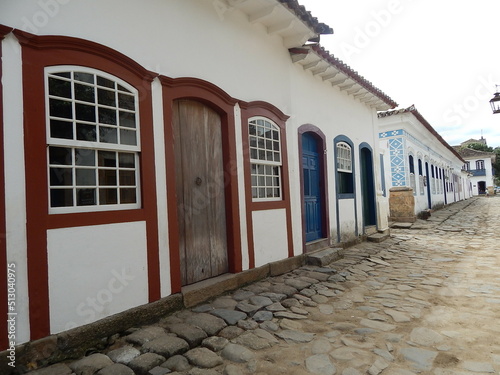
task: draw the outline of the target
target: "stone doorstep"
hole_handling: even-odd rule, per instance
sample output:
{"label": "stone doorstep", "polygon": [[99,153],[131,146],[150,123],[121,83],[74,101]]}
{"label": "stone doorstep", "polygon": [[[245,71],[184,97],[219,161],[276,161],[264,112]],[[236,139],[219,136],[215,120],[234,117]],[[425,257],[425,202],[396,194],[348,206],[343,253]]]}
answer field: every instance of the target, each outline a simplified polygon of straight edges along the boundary
{"label": "stone doorstep", "polygon": [[327,248],[325,249],[319,250],[313,253],[306,254],[305,259],[306,264],[311,265],[323,267],[342,258],[343,258],[344,248]]}
{"label": "stone doorstep", "polygon": [[367,238],[368,241],[378,243],[382,242],[389,238],[391,236],[387,233],[374,233],[376,234],[369,235]]}
{"label": "stone doorstep", "polygon": [[416,214],[415,216],[402,217],[389,217],[389,221],[400,223],[412,223],[416,222],[417,218]]}
{"label": "stone doorstep", "polygon": [[413,225],[413,223],[399,222],[395,222],[391,224],[391,228],[400,229],[410,229]]}
{"label": "stone doorstep", "polygon": [[317,240],[306,243],[305,246],[304,252],[307,253],[312,253],[330,247],[329,239],[327,238],[323,238]]}
{"label": "stone doorstep", "polygon": [[371,235],[378,233],[377,226],[375,225],[365,226],[365,231],[366,235],[370,236]]}

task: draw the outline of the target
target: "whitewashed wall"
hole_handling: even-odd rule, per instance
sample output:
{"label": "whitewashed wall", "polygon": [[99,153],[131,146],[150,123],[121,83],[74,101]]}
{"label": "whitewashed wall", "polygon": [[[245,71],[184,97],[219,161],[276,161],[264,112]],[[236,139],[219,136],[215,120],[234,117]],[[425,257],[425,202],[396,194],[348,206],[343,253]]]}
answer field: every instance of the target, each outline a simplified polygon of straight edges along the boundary
{"label": "whitewashed wall", "polygon": [[[355,169],[359,171],[359,143],[366,142],[374,148],[374,163],[378,160],[376,137],[373,130],[374,111],[345,93],[291,63],[291,59],[279,36],[269,35],[263,25],[249,23],[247,17],[237,10],[220,7],[220,2],[203,0],[149,0],[146,7],[142,1],[120,0],[99,1],[55,0],[43,2],[38,0],[4,0],[0,6],[0,23],[38,35],[64,35],[94,41],[121,52],[151,71],[170,77],[195,77],[211,82],[236,98],[246,101],[259,100],[269,102],[291,117],[287,122],[286,132],[290,175],[293,244],[288,243],[284,210],[257,211],[253,213],[256,266],[288,257],[289,244],[296,256],[302,253],[302,210],[297,130],[302,124],[316,125],[325,134],[328,170],[330,233],[335,240],[340,226],[342,240],[353,239],[355,227],[362,228],[359,172],[355,181],[358,192],[357,224],[354,199],[341,200],[339,208],[340,224],[336,220],[337,207],[333,139],[340,134],[350,138],[354,145]],[[77,325],[87,323],[91,314],[79,314],[77,308],[89,298],[93,298],[108,285],[113,276],[112,272],[124,269],[135,277],[125,293],[117,295],[91,318],[97,319],[147,302],[147,272],[145,230],[143,223],[127,223],[116,225],[51,230],[48,234],[49,280],[51,323],[53,333],[66,329],[73,323]],[[5,124],[20,124],[5,127],[6,174],[8,258],[20,264],[18,299],[19,312],[19,341],[29,340],[28,302],[26,266],[26,251],[24,175],[24,147],[22,129],[22,85],[20,48],[13,36],[8,36],[3,42],[4,102]],[[161,296],[171,294],[165,171],[168,166],[164,159],[163,130],[163,110],[160,84],[156,79],[153,83],[153,113],[155,144],[159,235]],[[248,269],[249,265],[243,173],[238,176],[243,269]],[[240,110],[235,106],[237,160],[239,172],[243,170],[241,122]],[[91,263],[93,267],[91,274],[85,273]]]}
{"label": "whitewashed wall", "polygon": [[254,229],[254,244],[255,266],[258,267],[268,263],[288,258],[288,247],[286,221],[286,211],[283,209],[276,210],[262,211],[254,211],[252,216]]}
{"label": "whitewashed wall", "polygon": [[21,49],[14,37],[9,35],[2,42],[2,83],[4,91],[3,100],[4,124],[4,153],[5,193],[7,198],[5,204],[7,260],[8,264],[15,263],[16,275],[16,307],[17,315],[16,336],[17,340],[23,342],[28,340],[30,336],[28,283],[27,268],[26,210],[26,197],[24,168],[25,164],[24,153],[23,112],[22,89],[22,72]]}
{"label": "whitewashed wall", "polygon": [[[427,186],[423,186],[419,178],[418,160],[422,160],[422,174],[427,176],[426,163],[430,164],[429,169],[428,183],[431,187],[430,191],[432,207],[450,203],[467,198],[464,191],[460,192],[460,184],[456,184],[453,190],[446,191],[443,185],[443,180],[436,178],[434,191],[432,187],[432,181],[431,165],[449,172],[449,181],[453,181],[453,175],[461,176],[462,161],[453,153],[421,123],[410,113],[402,113],[378,119],[379,129],[380,134],[379,143],[380,148],[385,149],[386,153],[384,161],[385,167],[386,189],[394,187],[391,171],[395,169],[391,161],[390,140],[396,137],[402,140],[401,155],[404,159],[406,185],[400,185],[410,187],[409,155],[413,155],[415,175],[415,214],[428,209],[428,191]],[[398,135],[394,137],[394,131],[398,131]],[[420,194],[422,185],[424,193]]]}
{"label": "whitewashed wall", "polygon": [[479,158],[469,159],[465,160],[470,163],[470,169],[472,170],[476,169],[476,162],[483,159],[486,175],[484,176],[474,176],[470,178],[472,185],[473,195],[479,195],[479,188],[478,183],[481,181],[485,181],[487,187],[494,186],[493,167],[492,168],[491,158],[487,157]]}
{"label": "whitewashed wall", "polygon": [[[313,77],[311,73],[303,70],[301,66],[291,66],[291,77],[292,81],[291,92],[291,102],[293,110],[293,116],[288,122],[287,127],[291,181],[291,189],[292,205],[295,214],[301,210],[300,189],[300,162],[298,158],[298,139],[297,132],[300,125],[309,124],[316,126],[325,134],[328,175],[328,185],[330,229],[330,234],[336,241],[337,232],[336,209],[337,211],[334,150],[334,138],[340,135],[348,137],[353,143],[353,151],[355,162],[357,195],[358,227],[361,232],[362,225],[361,190],[359,155],[359,145],[364,141],[373,147],[373,161],[378,157],[372,122],[375,111],[338,89],[324,82],[318,77]],[[339,200],[340,218],[341,241],[354,238],[355,208],[353,199]],[[294,231],[294,238],[295,248],[301,250],[298,245],[302,238],[299,232]],[[301,228],[299,222],[295,228]],[[294,218],[300,219],[297,213]]]}
{"label": "whitewashed wall", "polygon": [[128,223],[48,230],[47,239],[48,248],[50,315],[51,333],[56,333],[88,323],[148,302],[148,280],[146,242],[146,222],[134,222]]}

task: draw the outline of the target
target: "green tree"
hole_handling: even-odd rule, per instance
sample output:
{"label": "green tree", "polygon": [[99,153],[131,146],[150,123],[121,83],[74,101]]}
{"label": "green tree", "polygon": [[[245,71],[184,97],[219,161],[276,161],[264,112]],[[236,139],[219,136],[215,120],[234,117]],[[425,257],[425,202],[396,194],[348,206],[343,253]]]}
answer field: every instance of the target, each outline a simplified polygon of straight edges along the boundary
{"label": "green tree", "polygon": [[471,143],[467,145],[467,148],[473,149],[475,150],[489,152],[493,152],[494,150],[493,148],[481,143]]}

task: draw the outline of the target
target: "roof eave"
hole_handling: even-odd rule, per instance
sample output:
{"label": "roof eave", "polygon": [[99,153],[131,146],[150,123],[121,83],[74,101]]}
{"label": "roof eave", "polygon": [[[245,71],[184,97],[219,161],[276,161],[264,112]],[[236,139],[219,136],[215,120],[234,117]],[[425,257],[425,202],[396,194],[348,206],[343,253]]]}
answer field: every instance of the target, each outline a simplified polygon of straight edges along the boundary
{"label": "roof eave", "polygon": [[315,76],[319,77],[324,81],[329,83],[357,99],[361,102],[380,111],[384,111],[396,107],[398,104],[370,82],[360,75],[346,64],[332,55],[322,47],[318,45],[314,45],[288,49],[293,62],[302,66],[304,70],[308,70]]}
{"label": "roof eave", "polygon": [[414,117],[450,151],[463,162],[465,163],[465,161],[459,153],[450,145],[445,141],[442,137],[419,112],[414,105],[409,106],[411,107],[390,111],[382,112],[377,114],[379,119],[380,118],[388,117],[399,114],[411,113]]}
{"label": "roof eave", "polygon": [[329,26],[320,22],[308,11],[295,0],[264,0],[242,1],[237,2],[228,0],[223,0],[226,2],[228,9],[237,9],[247,15],[249,23],[259,23],[265,27],[269,35],[278,35],[282,37],[285,48],[299,47],[312,40],[317,42],[321,34],[333,34],[333,29]]}

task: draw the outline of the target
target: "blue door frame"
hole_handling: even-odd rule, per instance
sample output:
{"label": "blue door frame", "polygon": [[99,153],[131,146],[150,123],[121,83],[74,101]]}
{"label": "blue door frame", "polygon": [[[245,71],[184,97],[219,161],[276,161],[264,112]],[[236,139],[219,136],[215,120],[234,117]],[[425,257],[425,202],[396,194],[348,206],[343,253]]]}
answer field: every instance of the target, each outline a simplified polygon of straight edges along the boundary
{"label": "blue door frame", "polygon": [[312,134],[305,132],[302,136],[302,164],[303,182],[304,202],[305,230],[306,242],[314,241],[324,237],[322,230],[322,212],[321,185],[321,166],[318,142]]}
{"label": "blue door frame", "polygon": [[432,203],[431,190],[429,174],[429,165],[427,161],[425,164],[426,176],[427,192],[428,204],[428,208],[431,209],[432,209]]}
{"label": "blue door frame", "polygon": [[364,226],[373,226],[377,224],[376,215],[376,198],[373,165],[373,159],[371,147],[363,144],[360,147],[361,180],[362,190],[363,216],[363,222]]}

